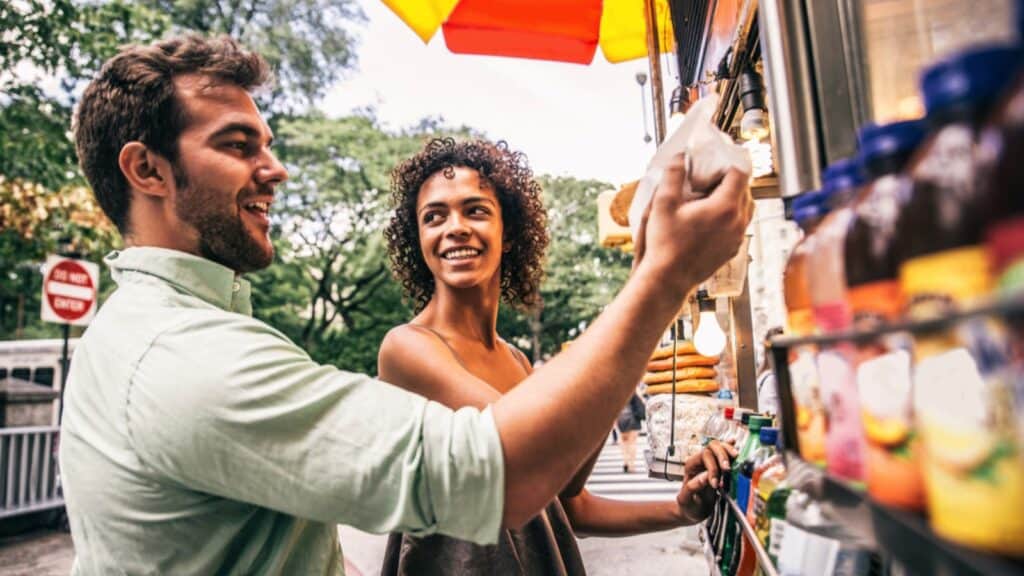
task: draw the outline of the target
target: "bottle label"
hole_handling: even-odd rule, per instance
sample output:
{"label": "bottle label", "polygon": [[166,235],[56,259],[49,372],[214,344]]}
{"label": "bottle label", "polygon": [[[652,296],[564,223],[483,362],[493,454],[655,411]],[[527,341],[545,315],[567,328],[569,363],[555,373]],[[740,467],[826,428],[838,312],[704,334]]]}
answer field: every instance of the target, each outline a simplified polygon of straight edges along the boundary
{"label": "bottle label", "polygon": [[824,405],[819,384],[818,372],[813,347],[797,347],[792,350],[789,368],[795,405],[799,448],[802,457],[808,462],[823,463],[825,458],[825,424]]}
{"label": "bottle label", "polygon": [[822,350],[817,357],[821,385],[825,400],[826,412],[826,461],[828,470],[839,477],[855,481],[863,481],[865,477],[863,465],[863,432],[853,362],[854,353],[851,345],[838,345],[833,348]]}
{"label": "bottle label", "polygon": [[970,246],[929,255],[909,260],[902,265],[900,272],[900,283],[906,298],[906,314],[909,319],[916,320],[942,317],[968,306],[989,295],[992,291],[992,280],[988,256],[982,246]]}
{"label": "bottle label", "polygon": [[789,310],[787,315],[788,333],[795,336],[806,336],[815,334],[817,332],[814,320],[814,315],[812,309],[808,308]]}
{"label": "bottle label", "polygon": [[848,292],[854,327],[859,330],[872,330],[882,325],[898,321],[903,309],[903,297],[899,282],[895,280],[868,283],[850,288]]}
{"label": "bottle label", "polygon": [[992,226],[988,232],[987,247],[991,260],[995,267],[999,292],[1003,294],[1014,294],[1024,290],[1024,216],[1017,217],[1003,220]]}

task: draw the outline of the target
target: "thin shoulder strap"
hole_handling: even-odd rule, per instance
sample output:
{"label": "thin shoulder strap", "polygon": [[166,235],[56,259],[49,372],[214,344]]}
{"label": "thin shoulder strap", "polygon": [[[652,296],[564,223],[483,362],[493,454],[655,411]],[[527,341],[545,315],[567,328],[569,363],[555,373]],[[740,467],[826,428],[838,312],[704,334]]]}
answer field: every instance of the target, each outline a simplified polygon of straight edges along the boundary
{"label": "thin shoulder strap", "polygon": [[445,337],[435,330],[427,326],[413,323],[408,323],[407,326],[419,330],[428,332],[438,338],[449,350],[460,366],[469,371],[463,362],[457,351],[453,348]]}
{"label": "thin shoulder strap", "polygon": [[532,367],[529,363],[528,360],[523,352],[517,348],[509,344],[502,339],[503,343],[509,348],[522,366],[527,374],[530,374]]}

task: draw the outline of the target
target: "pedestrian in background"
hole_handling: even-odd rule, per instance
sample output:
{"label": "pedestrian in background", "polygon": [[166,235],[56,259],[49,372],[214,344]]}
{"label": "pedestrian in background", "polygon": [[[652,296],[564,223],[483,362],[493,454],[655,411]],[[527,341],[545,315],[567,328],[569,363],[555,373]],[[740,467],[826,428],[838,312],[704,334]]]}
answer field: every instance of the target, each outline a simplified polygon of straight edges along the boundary
{"label": "pedestrian in background", "polygon": [[617,425],[621,438],[621,448],[623,456],[623,472],[628,473],[636,460],[636,444],[639,433],[642,427],[642,422],[646,417],[646,411],[644,403],[635,390],[624,407],[618,418]]}

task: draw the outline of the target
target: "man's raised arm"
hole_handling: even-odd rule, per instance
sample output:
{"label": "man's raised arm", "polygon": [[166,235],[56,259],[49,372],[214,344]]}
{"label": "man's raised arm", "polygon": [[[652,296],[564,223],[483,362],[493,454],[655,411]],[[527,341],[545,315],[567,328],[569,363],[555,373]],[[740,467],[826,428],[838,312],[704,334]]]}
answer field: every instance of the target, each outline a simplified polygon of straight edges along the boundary
{"label": "man's raised arm", "polygon": [[608,430],[640,378],[648,357],[666,327],[670,325],[688,293],[735,254],[754,209],[746,175],[731,170],[709,197],[690,201],[684,157],[678,156],[666,170],[640,231],[644,252],[637,251],[640,259],[629,282],[604,312],[576,342],[495,403],[493,413],[504,451],[506,488],[503,525],[516,528],[530,519],[558,494]]}

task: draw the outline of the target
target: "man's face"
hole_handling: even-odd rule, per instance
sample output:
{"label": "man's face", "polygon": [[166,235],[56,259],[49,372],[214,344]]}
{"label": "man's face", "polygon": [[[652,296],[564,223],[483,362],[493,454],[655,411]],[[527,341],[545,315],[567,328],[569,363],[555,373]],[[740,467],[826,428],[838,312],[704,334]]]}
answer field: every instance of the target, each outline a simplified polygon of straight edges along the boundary
{"label": "man's face", "polygon": [[175,187],[174,208],[177,216],[197,239],[196,249],[200,255],[242,273],[266,268],[272,261],[273,249],[269,236],[269,210],[274,198],[274,187],[287,178],[287,172],[270,150],[272,134],[249,94],[238,86],[208,83],[203,77],[187,76],[176,80],[177,97],[185,113],[185,127],[178,141],[178,156],[174,166]]}

